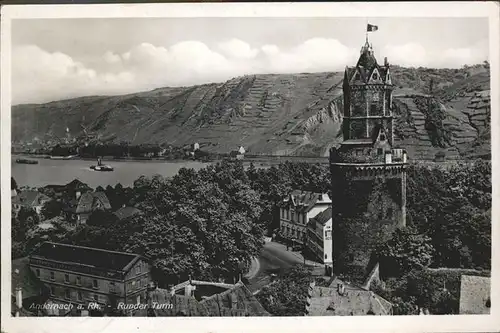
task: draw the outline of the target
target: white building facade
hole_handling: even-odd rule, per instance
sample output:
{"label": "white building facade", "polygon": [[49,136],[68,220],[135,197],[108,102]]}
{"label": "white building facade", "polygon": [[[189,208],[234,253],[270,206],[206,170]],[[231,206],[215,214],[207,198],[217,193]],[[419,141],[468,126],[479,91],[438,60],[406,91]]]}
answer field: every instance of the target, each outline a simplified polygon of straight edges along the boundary
{"label": "white building facade", "polygon": [[310,220],[307,230],[306,247],[309,252],[314,256],[316,260],[325,264],[325,266],[333,267],[333,251],[332,228],[332,210],[330,206],[329,208],[319,214]]}
{"label": "white building facade", "polygon": [[331,206],[331,200],[327,193],[318,193],[303,191],[294,191],[284,199],[280,208],[280,232],[282,237],[296,243],[303,244],[307,236],[307,226],[310,220],[320,213],[324,211]]}

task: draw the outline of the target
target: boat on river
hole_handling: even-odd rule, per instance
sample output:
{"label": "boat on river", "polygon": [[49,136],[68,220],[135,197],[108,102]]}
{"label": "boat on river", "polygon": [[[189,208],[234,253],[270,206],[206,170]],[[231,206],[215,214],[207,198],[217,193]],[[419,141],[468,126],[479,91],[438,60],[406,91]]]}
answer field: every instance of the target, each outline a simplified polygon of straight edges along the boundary
{"label": "boat on river", "polygon": [[40,163],[36,160],[32,160],[28,159],[18,158],[17,160],[16,158],[16,163],[21,164],[37,164]]}
{"label": "boat on river", "polygon": [[70,155],[66,156],[50,156],[49,158],[53,160],[68,160],[72,159],[77,156],[75,155]]}
{"label": "boat on river", "polygon": [[95,171],[114,171],[114,168],[108,165],[93,165],[89,168]]}
{"label": "boat on river", "polygon": [[108,165],[103,165],[101,160],[102,159],[98,158],[97,163],[97,165],[93,165],[89,168],[95,171],[114,171],[114,169],[112,166]]}

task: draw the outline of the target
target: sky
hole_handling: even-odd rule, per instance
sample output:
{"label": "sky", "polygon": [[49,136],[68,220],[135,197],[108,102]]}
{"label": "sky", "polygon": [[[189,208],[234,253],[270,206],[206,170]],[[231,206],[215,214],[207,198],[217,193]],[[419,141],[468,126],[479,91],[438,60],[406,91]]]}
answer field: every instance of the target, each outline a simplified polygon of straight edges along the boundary
{"label": "sky", "polygon": [[489,60],[487,18],[302,18],[144,18],[18,19],[12,21],[12,104],[39,103],[90,95],[112,95],[129,93],[169,86],[184,86],[225,81],[234,77],[251,74],[341,71],[348,65],[355,65],[365,39],[366,23],[377,25],[379,30],[368,35],[380,64],[386,56],[391,64],[416,67],[457,68]]}

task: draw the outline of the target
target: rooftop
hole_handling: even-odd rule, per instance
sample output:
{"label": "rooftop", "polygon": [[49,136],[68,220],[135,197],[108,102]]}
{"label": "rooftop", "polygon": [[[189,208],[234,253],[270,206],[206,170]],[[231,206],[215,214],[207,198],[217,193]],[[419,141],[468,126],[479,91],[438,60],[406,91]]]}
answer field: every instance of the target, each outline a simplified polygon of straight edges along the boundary
{"label": "rooftop", "polygon": [[293,190],[283,201],[283,205],[287,205],[291,204],[296,207],[295,209],[301,210],[308,211],[314,207],[318,202],[327,203],[331,203],[331,199],[329,197],[327,193],[317,193],[309,191]]}
{"label": "rooftop", "polygon": [[[360,288],[346,284],[336,278],[329,287],[310,286],[310,296],[308,300],[307,316],[325,316],[342,315],[346,316],[355,315],[392,315],[392,304],[386,300],[370,291],[364,290]],[[339,285],[343,285],[345,289],[343,293],[338,290]]]}
{"label": "rooftop", "polygon": [[141,257],[136,254],[112,251],[101,249],[49,242],[45,242],[30,255],[29,257],[74,264],[110,271],[126,271]]}
{"label": "rooftop", "polygon": [[76,209],[76,214],[86,213],[90,213],[94,209],[96,205],[100,204],[105,209],[111,209],[110,203],[105,193],[103,192],[87,192],[82,194],[78,202],[78,205]]}
{"label": "rooftop", "polygon": [[138,214],[142,212],[138,209],[134,207],[123,207],[114,212],[114,215],[120,220],[122,220]]}
{"label": "rooftop", "polygon": [[[149,292],[149,296],[152,303],[165,304],[172,304],[172,309],[167,308],[161,309],[154,309],[139,311],[136,316],[177,316],[269,316],[269,314],[262,306],[244,284],[241,281],[234,285],[203,281],[196,281],[187,281],[174,287],[172,291],[165,289],[157,289]],[[211,290],[210,297],[205,296],[200,300],[196,295],[192,296],[182,295],[176,293],[185,287],[190,285],[195,287],[194,293],[205,287]]]}
{"label": "rooftop", "polygon": [[327,223],[328,221],[332,219],[332,207],[328,207],[327,209],[319,213],[313,218],[310,220],[313,221],[318,222],[318,223],[323,225]]}
{"label": "rooftop", "polygon": [[27,190],[19,192],[16,196],[12,198],[12,203],[17,204],[29,206],[31,207],[41,205],[43,201],[50,200],[50,198],[44,194],[40,192],[33,190]]}
{"label": "rooftop", "polygon": [[210,316],[269,316],[269,314],[255,297],[244,284],[240,281],[232,288],[218,294],[216,294],[201,301],[200,304],[204,305],[207,307]]}

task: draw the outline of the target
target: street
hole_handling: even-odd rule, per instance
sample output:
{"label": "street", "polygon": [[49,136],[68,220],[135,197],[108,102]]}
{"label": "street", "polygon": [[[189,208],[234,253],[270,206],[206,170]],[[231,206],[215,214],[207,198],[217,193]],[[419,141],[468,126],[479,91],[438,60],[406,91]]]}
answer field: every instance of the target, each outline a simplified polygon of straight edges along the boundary
{"label": "street", "polygon": [[[266,242],[262,250],[260,255],[257,259],[258,263],[251,263],[259,269],[251,270],[253,276],[248,276],[249,282],[249,288],[253,293],[271,282],[271,274],[278,274],[290,267],[296,264],[304,264],[304,259],[300,254],[296,252],[287,251],[284,245],[274,242]],[[306,260],[306,264],[309,266],[314,266],[321,267],[323,265]]]}

